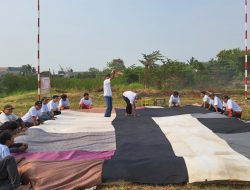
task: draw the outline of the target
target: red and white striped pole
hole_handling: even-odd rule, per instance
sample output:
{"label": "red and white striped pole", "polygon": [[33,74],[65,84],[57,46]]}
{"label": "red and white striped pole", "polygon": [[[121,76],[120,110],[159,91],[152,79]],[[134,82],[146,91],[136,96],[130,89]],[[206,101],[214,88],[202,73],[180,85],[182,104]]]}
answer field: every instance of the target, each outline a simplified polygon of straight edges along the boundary
{"label": "red and white striped pole", "polygon": [[38,62],[37,69],[38,85],[38,100],[42,99],[41,98],[41,88],[40,73],[40,0],[38,0],[38,21],[37,19],[38,25],[38,31],[37,42],[38,46],[37,55]]}
{"label": "red and white striped pole", "polygon": [[247,99],[248,95],[248,44],[247,42],[248,38],[247,23],[248,19],[247,10],[247,0],[245,0],[245,99]]}

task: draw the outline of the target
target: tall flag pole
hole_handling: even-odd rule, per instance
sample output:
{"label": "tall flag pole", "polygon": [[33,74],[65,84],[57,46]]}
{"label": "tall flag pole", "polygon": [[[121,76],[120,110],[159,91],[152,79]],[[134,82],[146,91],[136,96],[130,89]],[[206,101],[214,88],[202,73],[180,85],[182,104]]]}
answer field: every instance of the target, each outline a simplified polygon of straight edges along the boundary
{"label": "tall flag pole", "polygon": [[248,20],[247,9],[247,0],[245,0],[245,99],[247,99],[248,95],[248,45],[247,41],[248,37],[247,24]]}
{"label": "tall flag pole", "polygon": [[42,99],[41,98],[41,88],[40,73],[40,0],[38,0],[38,19],[37,21],[38,25],[38,29],[37,44],[38,44],[37,57],[38,62],[37,69],[38,85],[38,100]]}

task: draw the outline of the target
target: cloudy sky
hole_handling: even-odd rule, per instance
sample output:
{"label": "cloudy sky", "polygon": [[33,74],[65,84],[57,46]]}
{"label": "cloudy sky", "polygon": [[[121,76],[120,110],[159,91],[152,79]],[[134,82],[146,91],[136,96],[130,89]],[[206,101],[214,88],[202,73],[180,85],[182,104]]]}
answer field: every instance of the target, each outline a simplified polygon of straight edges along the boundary
{"label": "cloudy sky", "polygon": [[[46,70],[49,68],[56,71],[59,70],[59,64],[63,67],[70,67],[76,71],[84,71],[91,67],[95,67],[101,69],[105,67],[107,62],[115,58],[119,58],[123,59],[126,65],[139,64],[138,59],[140,59],[142,53],[150,53],[155,50],[160,50],[162,54],[169,58],[185,61],[191,58],[192,56],[202,61],[206,61],[215,57],[218,52],[223,49],[238,48],[244,48],[244,0],[183,0],[181,1],[171,0],[41,0],[41,69]],[[36,39],[37,37],[37,0],[0,0],[0,67],[15,66],[30,64],[36,68],[37,63],[36,55],[37,47]]]}

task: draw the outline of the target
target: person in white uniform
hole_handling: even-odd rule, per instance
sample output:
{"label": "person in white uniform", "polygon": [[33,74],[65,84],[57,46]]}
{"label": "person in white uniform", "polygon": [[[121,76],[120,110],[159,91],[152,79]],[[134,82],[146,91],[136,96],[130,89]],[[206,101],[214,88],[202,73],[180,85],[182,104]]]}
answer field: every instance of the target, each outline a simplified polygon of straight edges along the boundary
{"label": "person in white uniform", "polygon": [[132,115],[133,116],[137,116],[137,114],[135,112],[135,108],[136,108],[135,104],[137,100],[141,99],[139,95],[134,92],[130,91],[125,91],[123,94],[123,98],[127,105],[126,107],[126,111],[125,115],[128,116]]}
{"label": "person in white uniform", "polygon": [[227,95],[223,95],[222,98],[224,104],[225,110],[224,114],[231,118],[232,117],[234,117],[241,118],[242,112],[242,110],[240,106]]}
{"label": "person in white uniform", "polygon": [[208,108],[210,104],[208,103],[210,103],[210,99],[206,93],[205,91],[201,91],[200,95],[202,98],[202,102],[201,107],[206,108]]}
{"label": "person in white uniform", "polygon": [[113,70],[111,74],[106,75],[106,77],[103,83],[104,96],[106,104],[106,111],[104,117],[111,117],[112,107],[112,92],[110,83],[111,81],[115,76],[115,70]]}
{"label": "person in white uniform", "polygon": [[169,104],[170,109],[171,108],[176,107],[180,107],[180,100],[179,93],[176,91],[175,90],[171,96],[170,95]]}
{"label": "person in white uniform", "polygon": [[32,126],[36,126],[41,124],[43,122],[41,117],[42,115],[41,110],[42,106],[42,102],[41,101],[37,101],[34,106],[32,106],[29,110],[22,118],[23,121],[28,123]]}
{"label": "person in white uniform", "polygon": [[52,98],[51,102],[50,100],[48,104],[47,103],[48,111],[52,112],[54,115],[58,115],[61,114],[61,111],[59,111],[58,106],[59,96],[58,95],[54,95]]}
{"label": "person in white uniform", "polygon": [[59,102],[59,107],[58,105],[59,109],[59,110],[70,109],[70,103],[68,98],[66,94],[62,94],[61,97],[60,101]]}
{"label": "person in white uniform", "polygon": [[213,94],[212,92],[210,95],[209,93],[210,103],[208,110],[216,112],[222,112],[223,110],[223,106],[222,102],[219,97],[215,96],[214,92]]}

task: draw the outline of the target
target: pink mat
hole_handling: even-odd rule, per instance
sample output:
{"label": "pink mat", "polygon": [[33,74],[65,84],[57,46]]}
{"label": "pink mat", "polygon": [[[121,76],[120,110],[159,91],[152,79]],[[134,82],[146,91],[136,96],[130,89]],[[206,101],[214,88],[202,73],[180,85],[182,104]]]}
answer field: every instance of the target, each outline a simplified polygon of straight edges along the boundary
{"label": "pink mat", "polygon": [[16,157],[19,157],[24,156],[26,160],[33,161],[56,161],[69,160],[73,161],[86,160],[108,159],[109,159],[113,156],[115,151],[94,152],[83,151],[79,150],[75,150],[73,151],[63,151],[43,152],[37,152],[17,153],[13,153],[12,155]]}

